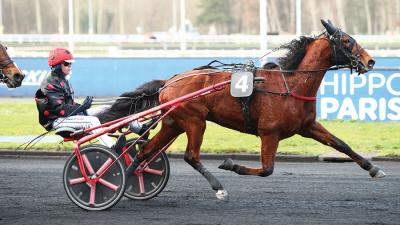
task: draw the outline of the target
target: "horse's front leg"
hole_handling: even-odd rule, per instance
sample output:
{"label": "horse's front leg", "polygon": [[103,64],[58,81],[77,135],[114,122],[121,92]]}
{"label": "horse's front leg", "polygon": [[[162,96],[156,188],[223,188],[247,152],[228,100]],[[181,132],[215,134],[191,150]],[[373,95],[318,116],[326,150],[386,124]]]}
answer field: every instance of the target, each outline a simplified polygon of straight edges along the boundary
{"label": "horse's front leg", "polygon": [[355,152],[344,142],[338,138],[333,135],[327,130],[319,123],[315,121],[312,125],[305,128],[299,134],[305,137],[312,138],[325,145],[331,146],[335,149],[345,154],[358,164],[360,165],[360,167],[369,172],[370,176],[376,178],[381,178],[387,175],[379,168],[371,163],[371,162]]}
{"label": "horse's front leg", "polygon": [[185,161],[189,164],[196,170],[205,178],[206,178],[210,185],[212,189],[216,191],[216,196],[218,199],[228,201],[228,192],[224,189],[222,185],[214,175],[204,167],[200,160],[200,147],[202,143],[204,133],[206,126],[205,120],[195,118],[191,118],[186,120],[185,121],[184,129],[186,132],[188,140],[187,146],[184,158]]}
{"label": "horse's front leg", "polygon": [[156,152],[164,147],[171,141],[175,138],[179,136],[179,135],[184,132],[178,127],[163,122],[162,126],[159,132],[146,144],[145,145],[141,151],[139,151],[133,159],[131,163],[128,167],[126,171],[127,176],[129,176],[133,175],[133,173],[139,166],[144,160],[148,159],[156,153]]}
{"label": "horse's front leg", "polygon": [[250,168],[242,165],[234,164],[233,159],[226,159],[218,168],[228,170],[235,172],[240,175],[255,175],[264,177],[272,174],[274,169],[274,162],[276,153],[278,146],[279,140],[279,136],[276,134],[271,134],[267,135],[260,135],[262,143],[260,155],[262,166],[261,168]]}

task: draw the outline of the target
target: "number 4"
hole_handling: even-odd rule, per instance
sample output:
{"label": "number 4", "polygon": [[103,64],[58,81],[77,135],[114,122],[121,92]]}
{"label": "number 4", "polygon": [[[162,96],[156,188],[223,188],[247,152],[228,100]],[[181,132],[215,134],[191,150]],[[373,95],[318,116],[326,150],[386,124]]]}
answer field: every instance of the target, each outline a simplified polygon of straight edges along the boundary
{"label": "number 4", "polygon": [[236,81],[235,88],[237,89],[241,89],[242,92],[246,92],[247,91],[249,87],[248,86],[248,76],[241,76],[237,82]]}
{"label": "number 4", "polygon": [[253,90],[253,73],[251,72],[245,71],[242,71],[232,74],[230,92],[233,97],[246,97],[251,95]]}

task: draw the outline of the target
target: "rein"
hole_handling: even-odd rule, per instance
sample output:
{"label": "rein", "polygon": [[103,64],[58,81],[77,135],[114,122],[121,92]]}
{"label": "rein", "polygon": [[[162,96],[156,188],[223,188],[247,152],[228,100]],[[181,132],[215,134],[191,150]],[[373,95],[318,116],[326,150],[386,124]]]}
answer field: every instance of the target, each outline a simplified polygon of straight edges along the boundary
{"label": "rein", "polygon": [[179,81],[190,77],[202,75],[210,75],[215,74],[221,72],[229,72],[225,70],[216,70],[218,71],[208,72],[200,73],[190,74],[179,78],[171,81],[167,83],[162,87],[160,88],[159,92],[160,92],[164,89],[168,87],[172,84]]}
{"label": "rein", "polygon": [[138,98],[126,97],[117,97],[115,98],[99,99],[93,99],[93,101],[92,105],[112,105],[115,101],[120,100],[135,100]]}
{"label": "rein", "polygon": [[[360,67],[359,56],[359,48],[356,56],[346,51],[342,45],[338,41],[342,37],[342,33],[339,29],[338,32],[339,36],[340,34],[340,38],[335,37],[336,33],[332,35],[325,34],[329,37],[325,39],[329,42],[333,52],[333,58],[335,66],[327,68],[316,69],[298,70],[267,69],[260,68],[256,68],[253,61],[249,61],[248,63],[244,64],[241,63],[237,64],[226,64],[216,60],[211,61],[210,63],[205,66],[200,67],[194,69],[212,69],[216,71],[211,72],[190,74],[171,81],[165,84],[160,90],[160,91],[165,88],[178,81],[191,77],[201,75],[208,75],[215,74],[221,72],[231,72],[231,73],[239,71],[250,71],[254,73],[257,70],[272,72],[280,72],[282,76],[283,81],[287,90],[286,92],[275,92],[259,88],[255,88],[256,92],[257,91],[280,96],[291,96],[297,99],[307,101],[314,101],[318,99],[315,97],[310,97],[298,95],[293,92],[289,87],[287,83],[286,74],[284,73],[289,73],[302,72],[309,73],[326,71],[337,70],[341,69],[348,68],[352,70],[354,68],[358,69]],[[338,65],[337,60],[337,50],[341,51],[350,62],[350,64],[344,65]],[[271,51],[257,59],[256,62],[260,61],[263,58],[272,53],[281,49],[280,47],[271,50]],[[352,38],[350,42],[351,47],[354,46],[355,42]],[[219,65],[211,65],[215,63]]]}
{"label": "rein", "polygon": [[[341,69],[348,68],[348,66],[335,66],[327,68],[318,69],[310,70],[284,70],[255,68],[254,63],[252,62],[245,64],[225,64],[217,60],[213,60],[212,62],[207,65],[208,66],[203,68],[206,69],[208,68],[216,71],[211,72],[207,72],[191,74],[187,75],[171,81],[167,83],[161,88],[160,88],[159,92],[168,87],[174,83],[187,78],[196,76],[205,75],[209,75],[216,74],[222,72],[233,72],[247,70],[245,71],[252,70],[258,70],[272,72],[281,72],[282,78],[284,82],[285,86],[287,90],[286,92],[275,92],[259,88],[255,88],[256,91],[281,96],[291,96],[297,99],[307,101],[314,101],[318,99],[315,97],[310,97],[298,95],[292,92],[289,87],[287,83],[286,77],[283,73],[306,72],[318,72],[330,70],[337,70]],[[211,67],[211,64],[216,62],[220,64],[216,67]],[[225,67],[222,70],[217,68],[218,67]]]}

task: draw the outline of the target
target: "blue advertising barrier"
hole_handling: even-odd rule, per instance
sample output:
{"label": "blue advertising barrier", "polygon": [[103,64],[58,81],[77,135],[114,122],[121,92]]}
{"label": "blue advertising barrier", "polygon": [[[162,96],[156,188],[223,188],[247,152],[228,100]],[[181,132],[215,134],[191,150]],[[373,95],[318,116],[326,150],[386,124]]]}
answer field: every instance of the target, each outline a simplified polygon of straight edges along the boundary
{"label": "blue advertising barrier", "polygon": [[[332,71],[326,74],[320,87],[318,96],[319,100],[317,104],[318,114],[318,118],[325,119],[337,119],[371,121],[400,121],[400,70],[396,70],[388,71],[375,69],[363,75],[351,74],[349,70]],[[390,68],[399,67],[400,63],[400,58],[377,58],[376,68],[380,68],[385,67]]]}
{"label": "blue advertising barrier", "polygon": [[[336,119],[372,121],[400,121],[400,71],[384,71],[374,70],[364,75],[350,74],[350,70],[341,70],[337,71],[330,71],[326,74],[319,91],[317,108],[319,119]],[[94,96],[98,97],[117,96],[124,92],[133,90],[137,86],[154,79],[166,79],[174,75],[208,63],[215,59],[227,63],[244,63],[250,58],[77,58],[73,66],[73,71],[70,80],[75,90],[75,96]],[[5,85],[0,85],[0,97],[33,97],[41,82],[48,73],[47,58],[17,58],[13,58],[27,75],[21,87],[14,89],[8,89]],[[386,67],[400,67],[400,58],[391,58],[376,58],[377,62],[375,67],[379,68]]]}

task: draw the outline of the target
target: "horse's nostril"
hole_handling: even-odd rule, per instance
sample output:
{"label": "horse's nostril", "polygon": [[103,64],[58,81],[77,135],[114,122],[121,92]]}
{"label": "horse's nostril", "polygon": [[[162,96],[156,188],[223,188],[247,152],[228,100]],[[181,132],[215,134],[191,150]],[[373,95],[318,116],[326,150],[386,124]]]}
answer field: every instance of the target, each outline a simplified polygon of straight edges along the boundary
{"label": "horse's nostril", "polygon": [[372,69],[375,64],[375,61],[371,59],[371,60],[368,61],[368,65],[369,69]]}
{"label": "horse's nostril", "polygon": [[15,80],[18,82],[22,82],[23,78],[24,80],[25,75],[23,74],[18,73],[14,75]]}

